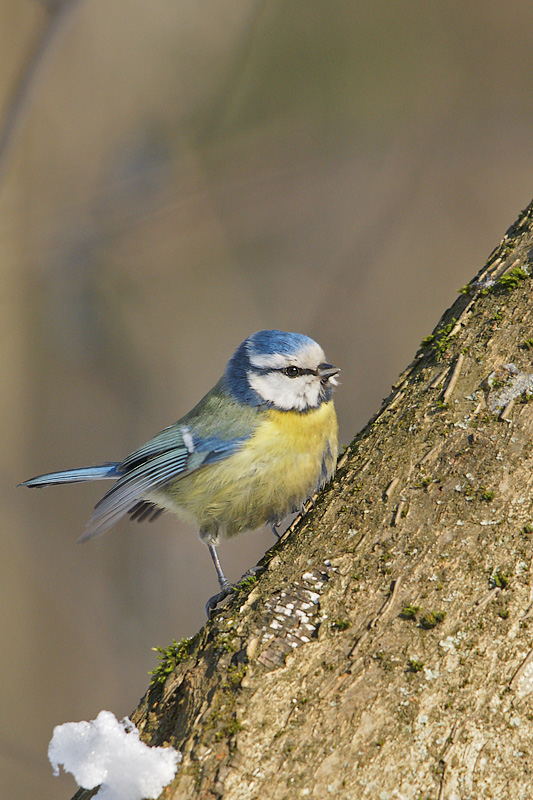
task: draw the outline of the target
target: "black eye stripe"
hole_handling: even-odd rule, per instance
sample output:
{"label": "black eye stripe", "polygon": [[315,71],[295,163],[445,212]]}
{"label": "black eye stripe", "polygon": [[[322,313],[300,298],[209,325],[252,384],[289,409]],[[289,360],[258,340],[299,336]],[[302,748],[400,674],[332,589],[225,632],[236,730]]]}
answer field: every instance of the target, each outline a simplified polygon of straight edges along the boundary
{"label": "black eye stripe", "polygon": [[317,370],[306,368],[297,367],[296,365],[289,365],[288,367],[278,368],[273,368],[269,367],[261,368],[253,367],[253,373],[260,375],[266,375],[278,372],[293,378],[304,375],[312,375],[317,376],[318,374]]}
{"label": "black eye stripe", "polygon": [[294,365],[290,365],[290,366],[276,370],[292,378],[304,375],[315,375],[318,373],[316,371],[308,368],[304,368],[298,367]]}

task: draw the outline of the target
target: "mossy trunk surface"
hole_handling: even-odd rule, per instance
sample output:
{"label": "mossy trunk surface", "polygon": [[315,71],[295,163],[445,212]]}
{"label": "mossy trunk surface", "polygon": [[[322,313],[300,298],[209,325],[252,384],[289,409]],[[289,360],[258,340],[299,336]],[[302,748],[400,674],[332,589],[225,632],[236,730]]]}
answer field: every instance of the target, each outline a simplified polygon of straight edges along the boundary
{"label": "mossy trunk surface", "polygon": [[305,797],[438,799],[529,798],[533,796],[533,406],[533,322],[530,269],[533,264],[533,204],[524,211],[476,277],[444,315],[380,410],[343,454],[336,477],[311,508],[263,559],[264,572],[217,613],[191,642],[174,651],[175,668],[167,661],[167,679],[153,684],[132,716],[147,744],[170,743],[184,754],[174,781],[160,796],[170,799],[283,800]]}

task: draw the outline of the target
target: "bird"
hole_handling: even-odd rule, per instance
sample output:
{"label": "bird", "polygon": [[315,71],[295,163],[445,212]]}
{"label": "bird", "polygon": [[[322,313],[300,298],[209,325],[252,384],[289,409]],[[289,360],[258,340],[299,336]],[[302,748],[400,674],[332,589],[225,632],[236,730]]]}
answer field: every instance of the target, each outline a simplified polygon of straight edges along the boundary
{"label": "bird", "polygon": [[84,542],[101,535],[127,514],[136,521],[153,520],[165,511],[173,512],[185,521],[198,527],[200,538],[207,546],[217,574],[219,591],[206,602],[208,619],[218,605],[236,589],[222,570],[217,548],[220,540],[270,524],[273,530],[290,513],[298,510],[334,475],[338,456],[338,422],[332,397],[340,369],[327,362],[321,346],[307,335],[276,330],[261,330],[250,335],[235,350],[218,382],[190,411],[121,461],[53,472],[34,477],[18,485],[31,488],[84,481],[113,480],[114,484],[96,505],[85,531],[77,541]]}

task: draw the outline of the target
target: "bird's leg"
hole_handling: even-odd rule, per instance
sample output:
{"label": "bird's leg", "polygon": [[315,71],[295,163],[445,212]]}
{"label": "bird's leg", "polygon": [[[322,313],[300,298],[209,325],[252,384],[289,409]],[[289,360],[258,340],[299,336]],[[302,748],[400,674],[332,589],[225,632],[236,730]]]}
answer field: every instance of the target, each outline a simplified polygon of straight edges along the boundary
{"label": "bird's leg", "polygon": [[[212,613],[216,608],[218,604],[235,591],[236,585],[228,581],[223,572],[215,545],[208,543],[207,545],[216,571],[220,588],[220,592],[209,599],[206,604],[206,613],[209,620]],[[262,572],[264,568],[256,566],[250,569],[241,577],[239,584],[248,578],[255,577],[257,573]]]}
{"label": "bird's leg", "polygon": [[235,586],[228,581],[223,572],[215,545],[211,543],[206,543],[215,568],[221,592],[209,598],[206,604],[206,612],[208,619],[210,618],[217,605],[228,596],[234,592]]}
{"label": "bird's leg", "polygon": [[215,545],[209,543],[207,546],[213,562],[216,571],[219,584],[220,588],[222,589],[230,583],[225,576],[223,572],[217,550]]}

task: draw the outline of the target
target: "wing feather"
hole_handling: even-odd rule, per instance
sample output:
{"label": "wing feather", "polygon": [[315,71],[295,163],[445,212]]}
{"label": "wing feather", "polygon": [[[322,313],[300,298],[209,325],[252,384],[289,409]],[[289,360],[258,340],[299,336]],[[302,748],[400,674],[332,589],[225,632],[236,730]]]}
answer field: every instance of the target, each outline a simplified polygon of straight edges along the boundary
{"label": "wing feather", "polygon": [[175,423],[162,431],[142,446],[129,455],[120,465],[120,469],[125,472],[129,471],[152,458],[168,451],[182,450],[187,454],[191,451],[184,441],[183,434],[189,431],[185,426]]}
{"label": "wing feather", "polygon": [[183,444],[183,433],[174,431],[172,436],[160,435],[123,461],[118,469],[124,473],[96,505],[86,530],[78,541],[83,542],[101,535],[127,514],[132,511],[139,502],[147,498],[155,490],[168,483],[182,478],[201,468],[226,458],[240,447],[244,439],[234,439],[227,441],[214,438],[194,440],[194,446]]}
{"label": "wing feather", "polygon": [[[139,465],[121,477],[96,505],[86,530],[78,541],[82,542],[101,535],[132,509],[137,503],[153,490],[178,477],[182,477],[192,471],[186,467],[190,455],[187,450],[179,448],[163,453]],[[199,468],[197,463],[194,468]]]}

